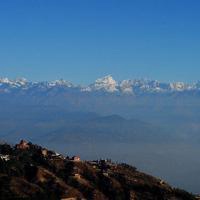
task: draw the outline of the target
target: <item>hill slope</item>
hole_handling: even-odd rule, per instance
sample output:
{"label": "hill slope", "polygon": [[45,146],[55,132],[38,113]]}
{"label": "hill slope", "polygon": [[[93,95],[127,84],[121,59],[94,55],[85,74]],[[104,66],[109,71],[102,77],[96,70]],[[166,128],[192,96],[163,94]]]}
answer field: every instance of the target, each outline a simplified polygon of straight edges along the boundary
{"label": "hill slope", "polygon": [[33,144],[21,141],[21,143],[12,148],[10,145],[4,144],[0,145],[0,199],[62,199],[66,198],[83,199],[92,199],[97,200],[116,199],[121,200],[126,199],[143,200],[163,200],[191,200],[196,198],[192,195],[182,190],[172,188],[162,180],[158,179],[146,174],[137,171],[135,167],[130,166],[126,164],[118,164],[114,163],[110,160],[82,161],[78,156],[72,158],[66,157],[54,152]]}

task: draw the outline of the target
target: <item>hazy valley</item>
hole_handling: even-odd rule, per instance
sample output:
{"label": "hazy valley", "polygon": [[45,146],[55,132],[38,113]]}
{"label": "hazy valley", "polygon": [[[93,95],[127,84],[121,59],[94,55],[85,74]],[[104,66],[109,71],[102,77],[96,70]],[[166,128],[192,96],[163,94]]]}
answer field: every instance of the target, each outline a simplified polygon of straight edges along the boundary
{"label": "hazy valley", "polygon": [[59,150],[64,153],[75,152],[80,153],[83,158],[92,159],[103,157],[111,157],[118,161],[125,161],[131,164],[135,164],[143,170],[164,178],[173,184],[193,192],[199,192],[200,179],[195,174],[199,172],[199,168],[200,164],[197,159],[199,153],[198,144],[200,140],[200,128],[199,124],[200,118],[200,105],[199,101],[200,95],[199,89],[196,86],[192,88],[187,85],[177,89],[154,90],[151,88],[157,88],[156,84],[143,87],[147,82],[141,82],[141,88],[137,90],[134,85],[131,87],[133,92],[119,92],[118,85],[113,79],[108,77],[97,81],[96,88],[92,85],[90,90],[83,91],[83,87],[74,86],[67,81],[35,83],[29,82],[22,79],[15,81],[10,81],[6,79],[1,79],[0,92],[0,100],[1,104],[0,111],[0,133],[1,139],[13,143],[22,138]]}

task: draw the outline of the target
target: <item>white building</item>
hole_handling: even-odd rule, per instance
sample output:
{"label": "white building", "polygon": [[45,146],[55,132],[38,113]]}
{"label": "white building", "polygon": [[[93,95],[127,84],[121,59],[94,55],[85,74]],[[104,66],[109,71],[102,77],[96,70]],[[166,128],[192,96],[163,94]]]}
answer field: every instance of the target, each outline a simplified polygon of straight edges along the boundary
{"label": "white building", "polygon": [[6,161],[10,160],[10,156],[8,155],[6,155],[0,154],[0,159]]}

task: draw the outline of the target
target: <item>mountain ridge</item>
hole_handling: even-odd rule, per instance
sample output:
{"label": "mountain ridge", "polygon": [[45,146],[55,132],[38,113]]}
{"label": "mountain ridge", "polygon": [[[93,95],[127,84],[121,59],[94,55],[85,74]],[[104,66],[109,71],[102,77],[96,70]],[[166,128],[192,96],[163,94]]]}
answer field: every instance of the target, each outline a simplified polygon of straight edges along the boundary
{"label": "mountain ridge", "polygon": [[12,80],[7,78],[0,78],[0,92],[9,93],[12,89],[16,89],[29,90],[36,88],[45,89],[62,88],[69,89],[74,89],[80,92],[91,92],[100,91],[108,93],[114,93],[127,94],[131,95],[143,93],[168,93],[175,92],[196,91],[200,91],[200,82],[192,83],[190,84],[182,82],[171,82],[167,83],[163,82],[160,82],[156,80],[140,79],[130,79],[119,81],[114,80],[112,76],[109,75],[102,78],[98,78],[95,82],[86,86],[78,85],[74,84],[69,81],[63,79],[52,81],[46,81],[34,82],[28,81],[24,78],[20,78]]}

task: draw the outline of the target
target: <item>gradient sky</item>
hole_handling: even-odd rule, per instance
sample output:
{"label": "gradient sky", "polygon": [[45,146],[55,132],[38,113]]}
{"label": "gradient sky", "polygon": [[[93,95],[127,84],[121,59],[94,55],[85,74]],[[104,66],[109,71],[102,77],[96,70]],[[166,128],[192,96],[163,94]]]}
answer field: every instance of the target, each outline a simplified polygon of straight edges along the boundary
{"label": "gradient sky", "polygon": [[164,81],[182,81],[191,82],[200,79],[200,0],[79,0],[0,0],[0,76],[12,78],[21,77],[25,77],[31,80],[50,80],[59,78],[63,78],[76,83],[82,83],[87,84],[104,75],[111,74],[115,79],[120,80],[128,78],[149,78]]}

